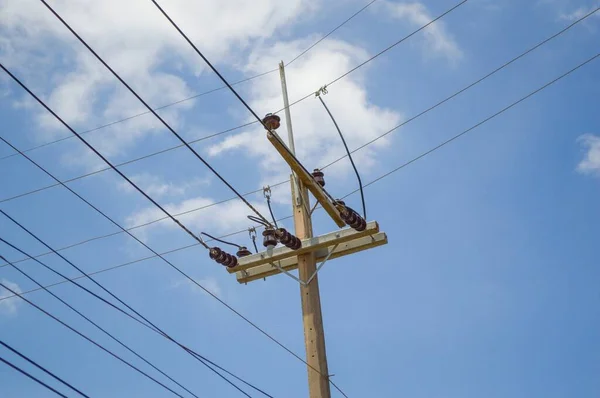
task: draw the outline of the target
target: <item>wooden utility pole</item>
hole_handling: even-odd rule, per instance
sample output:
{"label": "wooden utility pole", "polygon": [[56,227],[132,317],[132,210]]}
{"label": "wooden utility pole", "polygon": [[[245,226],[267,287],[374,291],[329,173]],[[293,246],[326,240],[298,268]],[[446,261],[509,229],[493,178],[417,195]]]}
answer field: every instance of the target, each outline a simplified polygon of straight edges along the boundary
{"label": "wooden utility pole", "polygon": [[[318,279],[318,274],[314,276],[307,285],[300,284],[300,287],[307,366],[310,398],[331,398],[327,360]],[[292,204],[294,213],[295,235],[302,240],[313,237],[308,190],[293,172],[291,180],[292,188]],[[283,61],[279,65],[288,134],[288,145],[293,155],[295,155],[295,149],[285,74]],[[307,282],[316,271],[316,264],[315,251],[298,256],[299,279]]]}
{"label": "wooden utility pole", "polygon": [[[283,159],[290,167],[292,171],[291,179],[292,201],[295,229],[295,237],[283,228],[275,229],[266,225],[263,233],[266,250],[255,254],[238,255],[236,265],[225,267],[230,274],[236,274],[237,281],[243,284],[283,273],[300,283],[301,300],[310,398],[331,398],[319,288],[318,273],[328,260],[341,257],[387,244],[387,235],[379,230],[379,224],[375,221],[368,222],[342,202],[335,199],[324,189],[323,173],[316,172],[310,173],[295,156],[295,149],[283,61],[279,66],[288,134],[287,146],[276,131],[280,126],[280,116],[267,114],[263,120],[264,125],[267,130],[267,138]],[[311,217],[312,211],[309,200],[309,191],[331,220],[341,229],[314,237]],[[298,268],[298,277],[290,272]],[[299,244],[293,243],[292,237]],[[274,247],[280,242],[282,246]],[[317,259],[321,264],[316,266]]]}

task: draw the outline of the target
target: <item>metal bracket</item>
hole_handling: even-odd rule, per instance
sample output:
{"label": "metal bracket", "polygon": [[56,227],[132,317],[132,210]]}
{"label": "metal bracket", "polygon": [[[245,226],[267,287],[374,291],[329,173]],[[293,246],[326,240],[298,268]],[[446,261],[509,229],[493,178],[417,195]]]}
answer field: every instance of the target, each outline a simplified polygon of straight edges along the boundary
{"label": "metal bracket", "polygon": [[[295,280],[303,286],[305,287],[309,285],[310,283],[325,264],[338,246],[339,245],[334,245],[325,258],[310,277],[309,277],[307,281],[304,281],[294,275],[290,272],[286,270],[280,265],[280,261],[276,264],[272,262],[268,263],[272,266],[276,268],[281,272],[285,274]],[[245,270],[241,272],[246,272]],[[247,277],[247,272],[246,275]]]}

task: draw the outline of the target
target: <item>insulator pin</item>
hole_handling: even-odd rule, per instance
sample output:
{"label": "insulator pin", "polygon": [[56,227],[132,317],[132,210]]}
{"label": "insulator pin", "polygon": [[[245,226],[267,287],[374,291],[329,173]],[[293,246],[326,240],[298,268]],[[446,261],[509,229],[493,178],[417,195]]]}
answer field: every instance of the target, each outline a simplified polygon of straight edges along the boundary
{"label": "insulator pin", "polygon": [[267,130],[275,130],[279,128],[280,124],[280,117],[274,114],[270,113],[268,113],[262,120],[263,123]]}
{"label": "insulator pin", "polygon": [[239,258],[251,255],[253,253],[246,248],[248,247],[242,246],[241,246],[236,253],[236,256]]}
{"label": "insulator pin", "polygon": [[217,247],[212,247],[214,248],[209,249],[209,257],[218,263],[227,267],[232,268],[237,265],[237,259],[235,256],[228,253]]}
{"label": "insulator pin", "polygon": [[263,238],[263,245],[268,248],[276,246],[278,242],[275,232],[275,230],[271,228],[267,228],[262,232]]}
{"label": "insulator pin", "polygon": [[313,169],[315,170],[311,173],[313,177],[318,184],[323,187],[325,186],[324,173],[319,169]]}
{"label": "insulator pin", "polygon": [[276,229],[276,235],[280,242],[287,247],[293,250],[297,250],[301,248],[302,244],[300,239],[293,235],[283,228]]}

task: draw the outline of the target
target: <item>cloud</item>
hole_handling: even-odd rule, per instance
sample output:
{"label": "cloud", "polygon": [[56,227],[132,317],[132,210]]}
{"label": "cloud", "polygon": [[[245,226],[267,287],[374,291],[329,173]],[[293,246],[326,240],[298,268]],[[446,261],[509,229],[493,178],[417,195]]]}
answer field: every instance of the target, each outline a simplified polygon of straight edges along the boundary
{"label": "cloud", "polygon": [[[171,198],[175,198],[184,196],[194,189],[201,186],[205,186],[210,184],[210,179],[195,179],[188,181],[178,183],[169,181],[170,182],[165,181],[159,176],[146,173],[135,175],[130,177],[130,179],[150,196],[154,198],[162,198],[166,197]],[[119,184],[119,188],[124,192],[129,193],[137,192],[128,182],[124,181]]]}
{"label": "cloud", "polygon": [[[0,300],[0,314],[11,315],[16,314],[18,305],[20,304],[21,299],[17,297],[12,297],[4,300]],[[22,294],[22,291],[18,284],[9,281],[5,279],[1,279],[1,283],[18,294]],[[13,296],[13,293],[3,287],[0,286],[0,299],[7,297]]]}
{"label": "cloud", "polygon": [[[593,5],[588,7],[584,6],[581,6],[574,10],[570,12],[566,13],[560,13],[560,19],[570,21],[574,21],[579,19],[583,17],[591,12],[596,8],[600,7],[600,2],[597,2]],[[600,17],[600,12],[596,12],[595,17]]]}
{"label": "cloud", "polygon": [[[383,133],[400,122],[401,116],[398,112],[379,107],[369,100],[364,80],[365,68],[361,68],[329,87],[329,93],[324,98],[341,128],[350,148],[355,148]],[[326,39],[310,52],[286,68],[288,91],[291,102],[306,95],[343,74],[368,57],[367,51],[342,41]],[[323,166],[345,154],[344,148],[328,114],[316,98],[312,97],[295,105],[291,110],[297,157],[309,168]],[[213,157],[232,152],[255,159],[260,167],[263,185],[272,184],[289,178],[288,169],[279,155],[265,137],[265,130],[256,125],[240,133],[226,138],[208,148],[206,153]],[[271,68],[282,59],[291,59],[315,39],[313,38],[288,42],[279,42],[267,47],[257,48],[251,55],[246,69],[249,74]],[[282,108],[282,100],[279,75],[266,76],[259,82],[251,82],[248,99],[253,109],[265,113]],[[356,162],[360,164],[362,172],[367,173],[376,165],[379,152],[390,146],[390,139],[384,138],[354,155]],[[347,162],[340,162],[327,170],[328,175],[347,176],[351,169]],[[286,142],[288,138],[284,127],[278,131]],[[282,112],[282,126],[286,125],[285,116]],[[274,195],[276,201],[282,195]]]}
{"label": "cloud", "polygon": [[[464,54],[457,43],[447,31],[444,22],[438,20],[423,30],[423,34],[427,45],[427,55],[442,56],[454,63],[462,59]],[[419,27],[428,23],[435,18],[429,14],[425,5],[419,2],[401,3],[386,2],[386,8],[390,11],[392,16],[398,19],[406,21],[415,27]]]}
{"label": "cloud", "polygon": [[[0,0],[0,60],[12,69],[61,116],[76,128],[84,129],[130,116],[144,110],[139,103],[72,35],[38,0]],[[57,0],[52,2],[53,8],[152,106],[159,106],[193,95],[188,83],[182,76],[185,72],[198,76],[206,69],[202,61],[170,24],[150,2],[141,0],[83,0],[79,1]],[[261,0],[250,2],[244,0],[191,2],[184,0],[172,0],[163,5],[165,9],[195,43],[215,63],[230,63],[230,57],[249,47],[254,41],[267,39],[282,27],[288,28],[298,16],[316,10],[319,0]],[[94,141],[100,150],[110,156],[124,153],[143,137],[163,130],[156,120],[149,116],[134,119],[103,131],[102,138]],[[36,138],[42,142],[65,134],[64,129],[46,112],[36,106],[37,120],[41,128]],[[160,112],[175,126],[181,123],[182,113],[194,105],[191,101]],[[87,166],[85,158],[71,164]]]}
{"label": "cloud", "polygon": [[583,159],[578,165],[577,169],[580,173],[600,176],[600,136],[596,136],[590,134],[586,134],[579,137],[578,140],[586,152]]}
{"label": "cloud", "polygon": [[[239,200],[235,200],[212,206],[209,211],[200,211],[187,214],[177,217],[180,220],[189,228],[196,233],[202,232],[206,232],[212,235],[216,234],[229,233],[235,230],[242,230],[248,227],[251,223],[246,216],[254,214],[244,203]],[[214,204],[214,200],[203,197],[196,197],[183,200],[177,203],[172,203],[164,206],[167,211],[172,214],[180,213]],[[164,215],[160,210],[155,207],[148,207],[127,217],[126,222],[127,227],[131,227],[149,222],[163,217]],[[144,228],[146,235],[150,230],[160,228],[178,228],[176,224],[169,220],[160,221]],[[268,214],[268,210],[263,203],[254,203],[250,203],[263,214]]]}

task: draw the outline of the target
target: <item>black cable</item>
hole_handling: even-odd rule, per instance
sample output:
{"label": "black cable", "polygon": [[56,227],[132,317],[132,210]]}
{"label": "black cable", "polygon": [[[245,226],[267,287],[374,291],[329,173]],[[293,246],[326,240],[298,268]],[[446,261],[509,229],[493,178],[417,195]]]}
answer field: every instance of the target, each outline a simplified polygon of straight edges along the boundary
{"label": "black cable", "polygon": [[270,224],[265,223],[260,219],[259,219],[256,217],[249,215],[246,217],[252,221],[259,223],[263,226],[267,228],[270,228]]}
{"label": "black cable", "polygon": [[78,335],[112,356],[128,366],[156,383],[172,393],[182,398],[184,397],[148,374],[138,368],[134,365],[128,362],[119,356],[85,335],[64,322],[57,317],[51,314],[26,298],[21,294],[16,292],[10,288],[0,281],[0,285],[8,291],[17,296],[43,313],[61,324]]}
{"label": "black cable", "polygon": [[[245,107],[266,130],[270,131],[270,130],[263,121],[256,113],[231,85],[212,64],[181,29],[162,8],[157,2],[156,0],[150,0],[186,41],[211,69],[227,86],[230,90]],[[284,147],[291,157],[294,158],[307,174],[310,174],[302,164],[290,150],[286,145],[282,143]],[[334,203],[335,200],[327,191],[323,189],[323,191]],[[255,211],[265,222],[269,222],[261,215]],[[45,3],[45,0],[39,0],[41,1]],[[275,137],[279,140],[278,136]]]}
{"label": "black cable", "polygon": [[[331,82],[327,85],[333,84],[354,71],[411,37],[462,4],[462,2],[445,13],[404,37],[361,64],[357,66]],[[119,167],[123,165],[132,163],[185,146],[186,145],[182,144],[155,152],[115,165],[115,167]],[[251,122],[235,127],[204,137],[188,142],[189,144],[213,137],[241,128],[260,122],[261,120]],[[44,190],[58,185],[54,184],[1,200],[0,203],[18,198]],[[102,169],[67,180],[64,182],[70,182],[78,179],[87,177],[111,169],[111,167]],[[293,106],[313,96],[314,92],[312,92],[288,105]],[[152,112],[148,111],[120,121],[124,121],[134,117],[147,114]],[[117,121],[100,127],[97,129],[121,122]],[[285,110],[285,107],[273,113],[276,114]],[[16,154],[11,154],[6,157],[16,156]],[[581,21],[580,20],[573,23],[571,26]],[[238,83],[231,83],[232,86]],[[226,85],[221,88],[227,88]],[[31,148],[27,151],[37,148]],[[0,160],[5,159],[0,157]],[[181,100],[181,102],[186,100]]]}
{"label": "black cable", "polygon": [[[442,105],[482,82],[503,69],[559,36],[563,34],[575,26],[600,10],[600,6],[596,8],[551,36],[547,38],[491,71],[482,77],[442,100],[419,113],[408,119],[384,133],[351,151],[352,154],[368,146],[398,129],[399,128],[417,119]],[[347,156],[343,156],[320,168],[325,169],[345,158]]]}
{"label": "black cable", "polygon": [[273,212],[271,204],[270,197],[267,197],[266,199],[269,211],[273,221],[275,228],[278,228],[277,222]]}
{"label": "black cable", "polygon": [[215,241],[221,242],[221,243],[233,246],[239,248],[237,249],[241,248],[241,246],[237,244],[223,240],[219,238],[217,238],[207,233],[203,232],[201,232],[201,235],[204,235],[210,238]]}
{"label": "black cable", "polygon": [[[165,262],[193,282],[193,279],[178,268],[177,267],[130,232],[125,229],[119,224],[91,203],[69,187],[62,183],[51,173],[44,168],[5,139],[0,136],[0,139],[14,150],[18,151],[21,155],[51,178],[58,182],[83,202],[130,236]],[[178,345],[191,355],[198,359],[199,354],[193,353],[171,338],[170,340]],[[205,366],[216,374],[222,377],[224,377],[204,362],[204,357],[200,356],[200,362]],[[237,378],[258,391],[263,392],[263,391],[241,379],[234,375]],[[156,329],[166,336],[166,334],[161,329],[157,328]],[[131,309],[128,305],[124,304],[133,311],[140,316],[135,310]],[[143,318],[145,320],[153,325],[152,323]],[[229,382],[225,377],[224,380]],[[207,291],[203,286],[202,288]],[[181,387],[185,389],[182,385]]]}
{"label": "black cable", "polygon": [[68,398],[68,397],[32,375],[0,356],[0,361],[17,371],[34,381],[43,386],[47,389],[64,398]]}
{"label": "black cable", "polygon": [[[108,164],[112,164],[81,137],[40,99],[26,86],[0,63],[0,67],[8,74],[24,89],[52,114],[66,127],[77,136],[91,149]],[[114,168],[117,172],[141,193],[150,200],[190,235],[199,243],[207,249],[210,248],[200,239],[159,205],[142,190],[123,174],[118,169]],[[163,258],[163,260],[192,282],[240,316],[242,315],[211,292],[188,275],[167,260]],[[132,308],[97,282],[92,278],[88,276],[90,280],[113,297],[118,301],[161,332],[167,338],[177,344],[177,342]],[[55,250],[46,244],[35,235],[29,232],[29,234],[53,252],[71,265],[84,275],[88,275]],[[242,393],[248,395],[236,385],[219,373],[215,371],[218,375]],[[132,235],[133,237],[154,253],[159,254]],[[28,230],[11,218],[10,219],[26,231]],[[6,216],[10,218],[6,213],[0,210]],[[114,223],[118,226],[120,224]]]}
{"label": "black cable", "polygon": [[[114,270],[140,262],[157,258],[153,255],[141,258],[140,258],[96,271],[88,273],[90,276]],[[48,288],[57,286],[66,283],[85,278],[86,276],[82,275],[70,278],[65,277],[60,281],[46,285]],[[172,253],[196,247],[199,245],[195,244],[187,245],[166,251],[161,253],[162,256]],[[239,231],[233,232],[223,236],[226,237],[235,235],[247,232],[247,228]],[[27,294],[42,290],[41,288],[35,288],[22,292],[22,294]],[[291,218],[294,216],[288,216],[279,219],[278,221],[283,221]],[[9,295],[8,296],[0,297],[0,301],[14,297]],[[38,256],[32,256],[26,258],[24,261],[31,259],[35,260]],[[22,260],[17,261],[13,261],[13,263],[22,262]],[[138,322],[142,322],[136,318],[132,318]],[[256,249],[257,253],[258,249]]]}
{"label": "black cable", "polygon": [[[258,391],[263,391],[230,372],[189,348],[183,345],[171,337],[153,323],[115,295],[78,267],[59,253],[53,252],[77,270],[99,287],[110,295],[146,322],[144,322],[118,307],[71,279],[68,280],[78,287],[132,319],[149,329],[160,335],[179,346],[198,360],[205,366],[238,390],[247,396],[240,388],[211,367],[207,362]],[[47,269],[64,278],[69,279],[64,275],[40,261],[31,257],[30,255],[4,239],[0,237],[0,241],[6,244],[12,248],[29,257]],[[0,212],[2,214],[39,242],[51,250],[52,248],[30,231],[1,209]],[[210,294],[208,289],[203,288],[206,292]],[[221,300],[217,298],[221,303]]]}
{"label": "black cable", "polygon": [[[31,96],[50,113],[62,124],[76,136],[90,149],[139,192],[149,200],[175,223],[193,238],[200,243],[204,245],[204,243],[187,228],[159,204],[119,170],[106,158],[83,138],[69,125],[49,107],[33,92],[1,63],[0,62],[0,67],[18,84]],[[206,245],[205,248],[209,249]],[[43,2],[45,0],[39,0]]]}
{"label": "black cable", "polygon": [[[538,48],[569,30],[573,27],[597,12],[600,8],[596,8],[556,33],[507,62],[481,78],[441,101],[418,114],[410,118],[383,134],[353,150],[351,153],[354,153],[369,145],[431,111],[490,77],[516,61],[532,52]],[[70,245],[56,250],[60,251],[96,240],[116,235],[123,232],[118,230],[118,232],[99,236]],[[230,201],[238,197],[232,197],[222,201],[192,209],[185,212],[174,214],[176,216],[187,214]],[[49,186],[45,187],[9,198],[4,200],[0,200],[0,203],[53,187],[61,185],[59,184],[54,184]],[[131,230],[149,225],[169,218],[167,217],[162,217],[155,220],[132,227],[127,230]],[[345,155],[320,168],[323,170],[332,165],[345,158]],[[66,183],[97,173],[98,171],[86,175],[63,181]],[[243,195],[246,196],[263,191],[261,188]],[[286,180],[273,185],[277,186],[290,182]],[[44,252],[35,258],[53,253],[51,252]],[[118,167],[122,165],[136,161],[134,160],[116,165]],[[26,258],[15,261],[15,263],[28,260]],[[106,168],[99,171],[110,170],[110,168]],[[311,93],[304,98],[312,97]],[[0,267],[6,266],[8,264],[2,264]],[[257,123],[251,122],[245,125]],[[174,147],[167,150],[176,148]],[[182,147],[182,145],[176,147]]]}
{"label": "black cable", "polygon": [[33,365],[64,385],[68,387],[82,396],[87,398],[91,398],[90,397],[64,380],[42,366],[36,362],[1,340],[0,339],[0,344],[21,358]]}
{"label": "black cable", "polygon": [[[0,259],[1,259],[9,264],[16,270],[28,279],[44,290],[80,316],[105,334],[120,345],[167,378],[193,396],[199,398],[199,397],[156,366],[128,346],[109,332],[65,301],[45,287],[27,273],[6,259],[4,256],[0,255]],[[4,345],[5,344],[0,341],[0,344]],[[86,395],[81,393],[83,395],[87,397]]]}
{"label": "black cable", "polygon": [[[372,0],[324,36],[310,46],[286,64],[286,66],[291,64],[304,55],[321,42],[362,12],[377,0]],[[211,93],[219,91],[228,87],[226,86],[221,86],[216,88],[161,106],[153,109],[156,111],[161,110]],[[83,135],[109,127],[113,125],[152,113],[150,111],[146,111],[87,130],[79,133]],[[61,138],[23,150],[25,153],[50,145],[70,139],[75,138],[71,135]],[[233,86],[276,72],[280,69],[276,68],[268,71],[263,72],[253,76],[239,80],[230,84]],[[189,142],[190,144],[196,142],[229,132],[230,131],[245,127],[256,122],[249,123],[207,136]],[[0,158],[1,161],[18,155],[14,153]],[[182,144],[168,149],[167,151],[185,146]],[[154,154],[163,153],[163,151]]]}
{"label": "black cable", "polygon": [[[294,58],[285,65],[288,66],[294,62],[321,42],[347,23],[370,6],[377,0],[372,0],[364,6],[353,14],[348,18],[337,26],[332,30],[309,47]],[[233,85],[236,83],[232,84]]]}
{"label": "black cable", "polygon": [[[229,188],[233,192],[259,217],[268,222],[268,220],[257,210],[224,178],[192,147],[145,101],[139,95],[128,83],[124,81],[118,73],[106,63],[72,27],[48,4],[46,0],[40,0],[48,9],[95,57],[107,69],[112,73],[114,77],[122,83],[159,121],[184,145],[193,153],[195,157],[199,160]],[[100,157],[117,172],[117,169],[103,156],[75,131],[69,127],[69,128],[80,140]],[[141,193],[150,199],[148,195],[136,186],[134,183],[119,172],[125,179]],[[200,239],[185,227],[173,218],[172,219],[176,222],[187,232],[196,239]],[[169,214],[153,200],[152,200],[165,214]],[[228,87],[233,88],[227,83]],[[62,123],[67,127],[66,123]]]}
{"label": "black cable", "polygon": [[362,181],[349,149],[342,133],[335,119],[327,106],[323,100],[321,95],[317,95],[320,101],[326,110],[333,122],[337,130],[342,141],[348,156],[356,175],[359,185],[363,210],[363,216],[365,220],[367,219],[366,206],[365,201]]}

